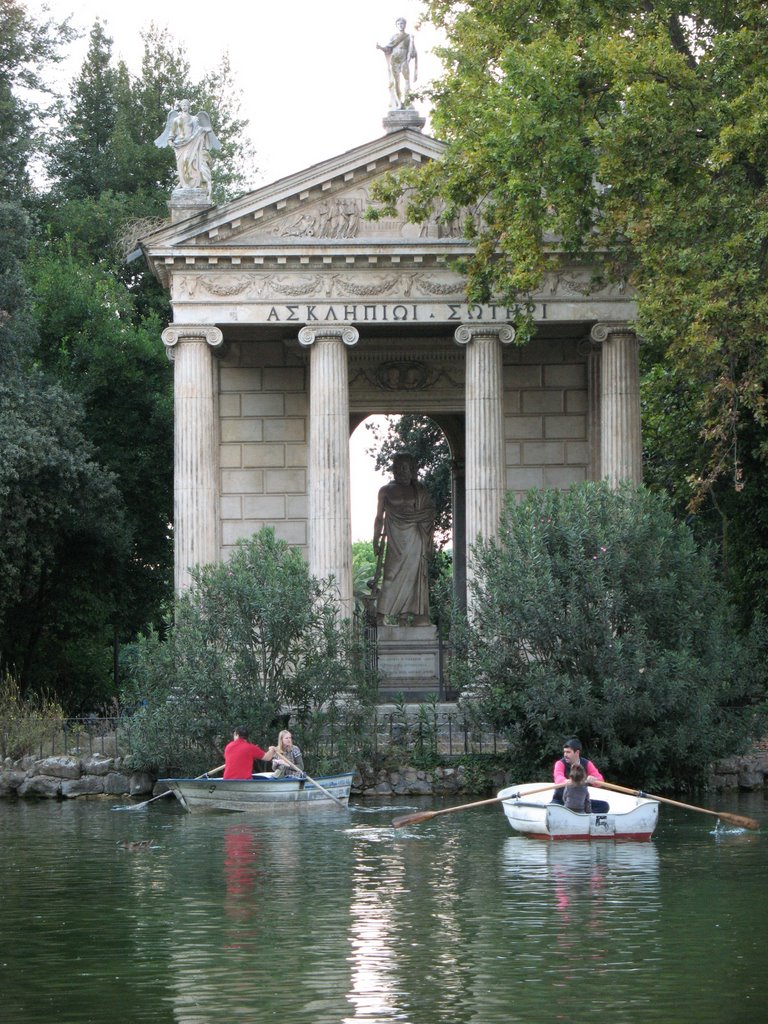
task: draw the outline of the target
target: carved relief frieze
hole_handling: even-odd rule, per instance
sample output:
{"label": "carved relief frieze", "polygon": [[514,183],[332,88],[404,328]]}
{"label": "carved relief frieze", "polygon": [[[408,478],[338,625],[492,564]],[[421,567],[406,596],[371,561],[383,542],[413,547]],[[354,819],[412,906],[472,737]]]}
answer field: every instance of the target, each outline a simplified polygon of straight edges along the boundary
{"label": "carved relief frieze", "polygon": [[537,294],[558,295],[562,297],[582,297],[602,295],[611,295],[622,296],[626,290],[626,281],[607,282],[603,279],[594,277],[588,269],[582,271],[573,268],[566,272],[546,273],[542,279],[541,285],[537,290]]}
{"label": "carved relief frieze", "polygon": [[426,296],[445,296],[450,295],[463,296],[465,285],[464,279],[457,277],[451,279],[437,278],[433,275],[413,275],[413,286],[418,294]]}
{"label": "carved relief frieze", "polygon": [[381,390],[396,391],[424,390],[432,384],[436,378],[437,374],[422,362],[413,360],[390,360],[379,365],[375,370],[375,383]]}
{"label": "carved relief frieze", "polygon": [[393,353],[391,347],[385,352],[366,348],[350,354],[350,385],[367,386],[383,392],[417,392],[440,387],[459,390],[464,388],[463,362],[455,356],[454,350],[428,350],[421,359],[410,358],[404,351],[400,358],[392,358]]}
{"label": "carved relief frieze", "polygon": [[289,238],[354,238],[358,235],[364,210],[367,204],[367,196],[343,196],[324,200],[312,207],[284,220],[273,227],[272,233],[280,237]]}
{"label": "carved relief frieze", "polygon": [[287,298],[333,298],[348,299],[381,298],[405,299],[413,296],[427,298],[452,296],[462,298],[464,290],[463,280],[455,275],[401,272],[395,273],[311,273],[279,274],[258,272],[233,274],[223,271],[174,275],[174,294],[176,298],[198,298],[202,296],[226,299],[237,296],[266,301]]}

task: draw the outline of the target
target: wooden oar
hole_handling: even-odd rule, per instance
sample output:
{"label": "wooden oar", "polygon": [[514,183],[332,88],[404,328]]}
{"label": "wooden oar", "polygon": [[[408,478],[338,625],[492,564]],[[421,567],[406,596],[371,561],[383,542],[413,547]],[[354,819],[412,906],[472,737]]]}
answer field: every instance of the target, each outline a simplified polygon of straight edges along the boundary
{"label": "wooden oar", "polygon": [[[133,811],[145,808],[154,801],[173,794],[173,790],[169,789],[164,792],[148,800],[135,804],[122,806],[113,808],[113,810],[124,810]],[[226,766],[221,765],[197,777],[196,780],[200,780],[220,771]]]}
{"label": "wooden oar", "polygon": [[760,827],[759,822],[752,818],[718,810],[712,810],[651,794],[602,781],[593,785],[641,798],[646,798],[657,802],[664,803],[681,808],[711,815],[719,818],[737,827],[757,831]]}
{"label": "wooden oar", "polygon": [[549,790],[563,788],[568,782],[552,784],[535,788],[524,793],[510,794],[503,797],[499,796],[466,804],[445,808],[435,811],[429,811],[406,815],[393,820],[392,825],[397,828],[412,824],[418,824],[439,815],[453,813],[476,807],[504,801],[517,799]]}
{"label": "wooden oar", "polygon": [[[346,805],[329,791],[315,780],[309,776],[306,772],[302,772],[304,778],[315,786],[343,809],[347,809]],[[296,769],[296,765],[294,763],[283,757],[278,752],[277,756],[277,760],[289,767]]]}

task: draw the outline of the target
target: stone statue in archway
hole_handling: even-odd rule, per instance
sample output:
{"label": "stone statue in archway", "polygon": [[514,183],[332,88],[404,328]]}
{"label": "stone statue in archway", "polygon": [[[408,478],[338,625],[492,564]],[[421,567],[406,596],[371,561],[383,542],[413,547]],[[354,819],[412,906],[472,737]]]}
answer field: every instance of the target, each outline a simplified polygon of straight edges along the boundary
{"label": "stone statue in archway", "polygon": [[381,564],[383,552],[383,575],[377,600],[377,622],[382,625],[387,617],[395,617],[400,625],[429,625],[428,562],[432,548],[435,519],[435,509],[426,487],[418,481],[415,461],[410,454],[401,453],[394,456],[392,463],[393,480],[379,489],[377,511],[374,527],[373,549]]}
{"label": "stone statue in archway", "polygon": [[384,52],[387,63],[389,77],[390,109],[404,109],[413,107],[410,96],[411,87],[410,62],[414,63],[413,81],[417,81],[418,71],[418,59],[413,35],[405,31],[407,21],[401,17],[396,20],[396,32],[385,45],[377,44],[377,48]]}

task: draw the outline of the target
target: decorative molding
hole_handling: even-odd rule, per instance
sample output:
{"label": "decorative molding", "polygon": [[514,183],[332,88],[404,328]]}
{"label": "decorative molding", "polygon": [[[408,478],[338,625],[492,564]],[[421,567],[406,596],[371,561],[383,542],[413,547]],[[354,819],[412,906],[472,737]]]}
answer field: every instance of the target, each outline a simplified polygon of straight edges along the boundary
{"label": "decorative molding", "polygon": [[507,324],[502,324],[486,322],[479,322],[471,324],[463,324],[454,331],[454,338],[457,344],[462,345],[470,344],[477,337],[496,337],[501,344],[509,344],[515,339],[515,331],[513,327]]}
{"label": "decorative molding", "polygon": [[332,339],[341,340],[348,348],[353,346],[359,341],[359,331],[350,324],[339,324],[334,326],[302,327],[298,334],[299,343],[306,348],[314,344],[317,340]]}

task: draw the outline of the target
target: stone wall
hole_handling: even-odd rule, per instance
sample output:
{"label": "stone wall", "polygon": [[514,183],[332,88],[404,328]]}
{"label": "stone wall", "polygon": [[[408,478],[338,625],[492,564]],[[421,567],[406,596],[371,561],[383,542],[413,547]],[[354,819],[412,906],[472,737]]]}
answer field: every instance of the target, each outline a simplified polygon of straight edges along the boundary
{"label": "stone wall", "polygon": [[82,758],[71,756],[56,756],[40,759],[29,757],[16,761],[6,758],[0,770],[0,797],[16,796],[26,798],[58,799],[85,796],[138,796],[152,793],[154,779],[146,773],[133,773],[123,770],[121,759],[98,754]]}
{"label": "stone wall", "polygon": [[231,344],[219,368],[219,388],[221,559],[226,558],[237,540],[251,536],[267,525],[274,528],[277,537],[298,548],[308,556],[307,437],[308,399],[306,381],[305,355],[296,345],[294,351],[280,342],[239,342]]}
{"label": "stone wall", "polygon": [[588,399],[586,358],[578,340],[535,340],[523,347],[507,346],[504,352],[504,416],[506,487],[520,497],[531,488],[565,488],[589,479],[592,474],[592,457],[588,432]]}
{"label": "stone wall", "polygon": [[[67,799],[79,797],[144,797],[161,794],[166,788],[158,785],[152,775],[123,771],[121,759],[95,754],[88,757],[59,756],[42,759],[26,758],[16,761],[7,758],[0,769],[0,797]],[[464,765],[423,770],[403,765],[393,770],[358,766],[353,782],[352,795],[358,797],[425,796],[451,796],[477,793],[477,784]],[[716,791],[732,790],[755,791],[768,786],[768,749],[760,749],[747,756],[727,759],[713,767],[709,782],[710,788]],[[493,793],[515,782],[508,772],[497,770],[491,775],[488,791]]]}

